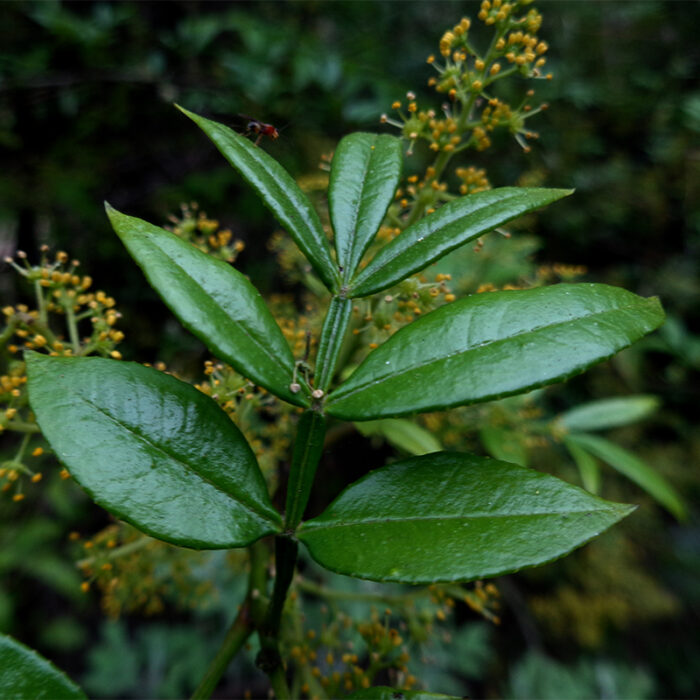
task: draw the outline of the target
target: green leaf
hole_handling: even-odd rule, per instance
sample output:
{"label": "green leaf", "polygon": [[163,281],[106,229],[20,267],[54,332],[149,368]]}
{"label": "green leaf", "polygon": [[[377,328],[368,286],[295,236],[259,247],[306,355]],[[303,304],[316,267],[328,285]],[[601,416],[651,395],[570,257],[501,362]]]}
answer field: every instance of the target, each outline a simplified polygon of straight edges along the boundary
{"label": "green leaf", "polygon": [[79,687],[41,655],[10,637],[0,634],[0,694],[4,699],[27,700],[56,700],[83,699],[87,697]]}
{"label": "green leaf", "polygon": [[576,432],[611,428],[632,423],[645,418],[657,410],[660,402],[658,398],[650,395],[637,395],[625,397],[603,399],[585,403],[565,412],[559,416],[558,422],[568,430]]}
{"label": "green leaf", "polygon": [[564,443],[577,466],[584,488],[588,491],[594,494],[598,494],[600,487],[600,466],[596,458],[581,447],[567,438],[565,438]]}
{"label": "green leaf", "polygon": [[565,379],[614,354],[660,325],[665,317],[657,298],[642,298],[622,289],[598,284],[560,284],[551,287],[476,294],[436,309],[401,329],[365,359],[350,378],[329,394],[326,409],[330,415],[354,421],[401,415],[484,401],[519,393]]}
{"label": "green leaf", "polygon": [[405,690],[393,688],[385,686],[376,686],[365,689],[358,690],[344,697],[354,700],[458,700],[457,696],[454,696],[418,690]]}
{"label": "green leaf", "polygon": [[442,450],[440,442],[428,431],[424,428],[411,421],[403,419],[384,419],[375,421],[358,422],[355,426],[361,434],[368,437],[373,436],[381,436],[394,447],[412,455],[422,455]]}
{"label": "green leaf", "polygon": [[687,509],[681,497],[664,477],[634,454],[614,443],[599,436],[582,433],[575,433],[567,436],[567,443],[572,444],[584,449],[605,462],[639,486],[678,519],[683,521],[687,516]]}
{"label": "green leaf", "polygon": [[114,228],[131,255],[142,268],[149,282],[187,329],[203,341],[212,353],[232,366],[249,379],[290,403],[305,406],[310,402],[303,393],[294,394],[290,390],[295,362],[288,344],[260,294],[244,275],[225,262],[213,258],[177,236],[143,220],[120,213],[107,205],[107,212]]}
{"label": "green leaf", "polygon": [[334,232],[338,263],[343,270],[342,275],[344,282],[352,278],[363,255],[374,238],[382,222],[399,182],[402,166],[401,140],[392,136],[358,132],[345,137],[339,143],[333,155],[328,193],[329,209]]}
{"label": "green leaf", "polygon": [[377,254],[352,282],[348,293],[349,297],[361,297],[378,292],[395,284],[412,274],[422,270],[454,249],[477,237],[487,233],[521,215],[551,203],[570,194],[574,190],[535,188],[509,188],[496,189],[465,196],[448,203],[407,229],[380,250]]}
{"label": "green leaf", "polygon": [[290,235],[311,264],[328,289],[335,293],[339,287],[339,273],[337,265],[332,259],[330,245],[319,218],[311,203],[288,172],[272,157],[245,137],[224,125],[197,115],[177,105],[178,109],[191,119],[202,129],[228,161],[260,196],[266,206],[281,225]]}
{"label": "green leaf", "polygon": [[527,466],[528,460],[528,452],[519,435],[513,431],[494,426],[486,426],[480,430],[480,439],[486,450],[492,457],[517,464],[521,466]]}
{"label": "green leaf", "polygon": [[137,364],[97,358],[50,357],[36,353],[26,353],[29,398],[41,430],[62,463],[100,506],[150,535],[174,544],[203,549],[245,546],[263,536],[280,531],[281,518],[272,506],[254,455],[241,433],[214,401],[190,385],[161,372]]}
{"label": "green leaf", "polygon": [[372,472],[349,487],[319,516],[302,524],[297,533],[318,563],[335,572],[370,580],[410,583],[468,580],[497,575],[544,563],[560,557],[594,537],[631,512],[634,507],[604,501],[554,477],[504,462],[466,454],[441,452],[400,461]]}

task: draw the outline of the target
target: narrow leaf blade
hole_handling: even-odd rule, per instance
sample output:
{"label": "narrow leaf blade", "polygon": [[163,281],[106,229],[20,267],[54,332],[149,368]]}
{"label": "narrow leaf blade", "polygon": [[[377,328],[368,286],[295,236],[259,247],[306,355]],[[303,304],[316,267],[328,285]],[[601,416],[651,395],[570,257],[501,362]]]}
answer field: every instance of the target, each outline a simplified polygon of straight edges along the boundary
{"label": "narrow leaf blade", "polygon": [[643,419],[652,414],[658,407],[660,402],[657,397],[648,395],[633,396],[610,398],[587,402],[561,414],[558,419],[562,426],[568,430],[573,432],[606,429],[626,425]]}
{"label": "narrow leaf blade", "polygon": [[392,136],[358,132],[345,137],[340,142],[333,156],[328,194],[330,214],[334,232],[338,263],[343,269],[343,279],[348,281],[352,277],[361,259],[377,232],[392,200],[401,175],[402,163],[401,140]]}
{"label": "narrow leaf blade", "polygon": [[412,455],[422,455],[439,451],[443,448],[434,435],[424,428],[412,421],[403,419],[381,419],[383,420],[361,422],[356,424],[358,431],[365,436],[380,436],[396,448]]}
{"label": "narrow leaf blade", "polygon": [[645,299],[625,290],[600,284],[561,284],[549,287],[473,295],[437,309],[400,330],[367,357],[350,377],[329,395],[325,410],[331,415],[353,421],[403,415],[500,398],[566,379],[609,357],[663,323],[663,312],[656,298]]}
{"label": "narrow leaf blade", "polygon": [[664,477],[634,454],[614,443],[599,436],[582,433],[577,433],[567,436],[567,442],[580,447],[599,458],[638,485],[679,520],[684,520],[687,516],[687,509],[685,503],[677,492]]}
{"label": "narrow leaf blade", "polygon": [[521,437],[514,431],[499,427],[489,425],[481,429],[480,434],[480,439],[486,450],[491,456],[497,459],[513,463],[522,466],[528,466],[528,451]]}
{"label": "narrow leaf blade", "polygon": [[350,285],[349,297],[360,297],[375,293],[392,286],[410,275],[423,269],[456,248],[477,237],[487,233],[521,215],[551,203],[571,194],[572,190],[538,188],[509,188],[496,189],[464,196],[445,205],[407,229],[381,249]]}
{"label": "narrow leaf blade", "polygon": [[584,488],[591,493],[598,494],[600,487],[600,466],[596,458],[585,450],[579,445],[565,438],[564,443],[577,466]]}
{"label": "narrow leaf blade", "polygon": [[632,506],[607,502],[551,476],[504,462],[466,454],[442,452],[403,460],[372,472],[348,488],[319,516],[303,524],[297,533],[317,562],[332,571],[370,580],[410,583],[468,580],[498,575],[541,564],[562,556],[596,536],[632,511]]}
{"label": "narrow leaf blade", "polygon": [[81,689],[46,659],[36,652],[8,636],[0,634],[0,689],[3,698],[10,698],[40,700],[66,700],[83,699],[87,697]]}
{"label": "narrow leaf blade", "polygon": [[228,161],[260,196],[266,206],[281,225],[291,236],[329,290],[336,292],[339,285],[339,273],[330,253],[330,245],[318,216],[310,202],[291,176],[277,161],[248,139],[222,124],[205,118],[178,106],[180,110],[201,128]]}
{"label": "narrow leaf blade", "polygon": [[214,401],[193,387],[162,372],[136,364],[97,358],[50,357],[36,353],[26,353],[30,402],[42,431],[62,463],[100,506],[150,535],[178,545],[201,549],[242,547],[263,536],[280,531],[281,518],[271,505],[263,478],[254,455],[241,433]]}
{"label": "narrow leaf blade", "polygon": [[212,258],[177,236],[143,220],[120,213],[107,205],[107,212],[114,229],[132,256],[143,270],[149,282],[187,329],[204,342],[213,354],[227,362],[252,381],[294,405],[308,406],[308,398],[301,393],[294,394],[289,389],[293,376],[295,361],[288,344],[260,294],[244,275],[225,262]]}

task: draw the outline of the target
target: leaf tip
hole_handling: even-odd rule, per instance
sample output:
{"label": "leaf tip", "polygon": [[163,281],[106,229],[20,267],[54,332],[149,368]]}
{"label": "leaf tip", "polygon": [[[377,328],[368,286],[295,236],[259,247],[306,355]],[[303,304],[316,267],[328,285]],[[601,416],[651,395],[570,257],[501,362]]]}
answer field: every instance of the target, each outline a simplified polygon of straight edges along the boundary
{"label": "leaf tip", "polygon": [[639,506],[635,504],[623,504],[618,504],[618,509],[621,515],[621,519],[630,515],[636,510],[637,510]]}
{"label": "leaf tip", "polygon": [[113,207],[105,199],[104,204],[105,211],[113,227],[116,226],[116,223],[119,217],[123,216],[123,214]]}
{"label": "leaf tip", "polygon": [[186,116],[197,123],[199,116],[194,113],[190,111],[175,102],[173,106]]}
{"label": "leaf tip", "polygon": [[552,201],[557,201],[564,198],[569,196],[575,193],[575,188],[553,188],[548,191],[556,198]]}

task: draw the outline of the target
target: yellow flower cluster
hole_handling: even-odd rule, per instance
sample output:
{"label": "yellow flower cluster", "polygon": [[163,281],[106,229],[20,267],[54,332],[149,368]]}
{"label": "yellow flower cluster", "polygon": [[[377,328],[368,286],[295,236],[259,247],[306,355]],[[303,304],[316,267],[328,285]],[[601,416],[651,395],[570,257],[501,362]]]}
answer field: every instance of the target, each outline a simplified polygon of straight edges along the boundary
{"label": "yellow flower cluster", "polygon": [[[80,261],[70,259],[67,253],[59,251],[51,258],[45,245],[41,250],[41,259],[39,265],[31,265],[24,252],[18,251],[15,259],[6,257],[5,261],[33,286],[37,308],[31,308],[25,303],[3,306],[1,317],[4,321],[4,327],[0,333],[0,348],[6,350],[0,376],[0,432],[12,432],[22,436],[16,456],[0,465],[1,492],[11,493],[15,503],[24,500],[23,484],[42,481],[42,473],[29,465],[30,458],[40,458],[44,453],[44,448],[35,444],[40,438],[39,429],[29,408],[26,390],[26,369],[20,353],[24,350],[34,350],[54,356],[64,356],[97,354],[121,360],[121,353],[115,348],[124,338],[124,333],[114,327],[120,317],[115,300],[101,291],[89,292],[93,280],[88,276],[76,273]],[[80,339],[80,331],[89,328],[89,334]],[[70,478],[68,473],[64,468],[60,473],[61,478]]]}
{"label": "yellow flower cluster", "polygon": [[460,194],[465,195],[492,189],[484,169],[470,166],[466,168],[462,167],[456,169],[455,173],[461,181],[459,188]]}
{"label": "yellow flower cluster", "polygon": [[[320,607],[322,623],[316,628],[305,629],[298,624],[285,626],[283,630],[285,645],[296,675],[301,681],[299,691],[301,697],[339,697],[349,692],[376,685],[378,673],[387,678],[392,687],[409,690],[419,686],[419,680],[411,671],[411,648],[417,646],[429,654],[430,645],[442,631],[444,636],[450,633],[442,625],[448,622],[460,606],[462,615],[468,607],[495,624],[499,624],[500,594],[495,585],[478,582],[468,587],[457,584],[435,584],[400,594],[363,593],[355,591],[349,599],[371,605],[369,615],[362,619],[347,614],[339,607],[342,597],[336,599],[335,591],[299,576],[290,595],[289,618],[303,619],[305,594],[333,602],[333,612],[324,603]],[[363,641],[362,647],[358,647],[357,637]]]}
{"label": "yellow flower cluster", "polygon": [[398,284],[394,289],[394,293],[358,301],[353,307],[352,334],[362,340],[356,349],[361,354],[365,354],[367,349],[373,350],[386,340],[401,327],[411,322],[421,315],[457,299],[447,285],[452,275],[438,273],[432,283],[425,276],[413,276]]}
{"label": "yellow flower cluster", "polygon": [[488,131],[492,131],[499,126],[511,124],[512,110],[510,106],[497,98],[491,98],[488,102],[487,106],[483,109],[481,116],[481,121],[484,127]]}
{"label": "yellow flower cluster", "polygon": [[427,141],[429,148],[437,153],[451,155],[470,147],[482,152],[491,145],[490,132],[499,127],[507,127],[522,147],[528,152],[525,140],[537,136],[524,128],[525,119],[537,113],[542,107],[535,109],[525,101],[516,109],[492,95],[489,87],[496,81],[514,74],[529,78],[542,77],[541,70],[546,60],[547,44],[536,37],[542,17],[534,8],[522,14],[526,1],[483,0],[478,18],[493,29],[494,36],[486,52],[480,53],[470,39],[471,20],[465,18],[443,34],[439,42],[439,50],[443,60],[441,65],[433,54],[426,60],[438,73],[427,82],[438,92],[447,95],[450,101],[442,106],[442,116],[431,109],[420,109],[412,92],[407,93],[408,101],[405,112],[399,100],[392,104],[398,119],[383,114],[380,121],[399,128],[409,143],[409,155],[419,140]]}
{"label": "yellow flower cluster", "polygon": [[505,58],[508,62],[524,68],[532,69],[532,67],[539,69],[546,63],[546,59],[542,55],[547,51],[548,47],[546,43],[537,39],[537,37],[526,32],[520,30],[509,33],[507,40],[501,39],[497,48],[505,50]]}
{"label": "yellow flower cluster", "polygon": [[194,202],[189,205],[182,203],[180,216],[171,215],[169,219],[172,225],[167,229],[196,246],[200,250],[218,259],[233,263],[238,255],[244,248],[243,242],[239,240],[233,240],[232,232],[228,229],[221,229],[218,220],[208,218],[205,212],[199,210],[198,204]]}
{"label": "yellow flower cluster", "polygon": [[445,32],[441,38],[439,44],[440,54],[447,58],[452,53],[452,49],[456,46],[463,46],[466,38],[467,33],[471,25],[471,21],[467,18],[462,18],[459,23],[455,25],[452,29]]}
{"label": "yellow flower cluster", "polygon": [[71,532],[68,539],[75,544],[82,555],[77,564],[84,579],[80,587],[84,594],[95,588],[100,592],[100,602],[103,612],[114,620],[124,613],[140,612],[146,615],[160,614],[167,604],[185,610],[202,606],[209,602],[214,592],[212,582],[202,579],[193,572],[194,567],[205,561],[211,554],[172,546],[142,534],[123,522],[108,526],[90,538],[83,539],[78,532]]}
{"label": "yellow flower cluster", "polygon": [[[21,275],[34,284],[38,308],[30,310],[27,305],[7,306],[2,309],[7,324],[5,333],[14,335],[20,342],[9,342],[6,346],[9,352],[16,353],[23,349],[42,350],[53,356],[87,355],[95,353],[121,360],[121,355],[114,347],[124,339],[123,332],[114,328],[121,315],[116,309],[116,301],[102,291],[91,292],[87,291],[92,286],[92,277],[75,274],[80,261],[70,260],[65,252],[59,251],[53,261],[47,258],[48,249],[43,248],[41,264],[33,266],[27,262],[26,255],[20,250],[16,257],[25,264],[20,266],[12,258],[6,258],[6,262],[15,268]],[[91,328],[90,335],[80,339],[79,330],[83,321],[89,321]],[[56,319],[52,315],[64,317],[61,323],[64,327],[61,331],[54,328]]]}
{"label": "yellow flower cluster", "polygon": [[[385,609],[383,617],[373,608],[368,621],[356,620],[341,611],[334,614],[328,623],[323,623],[319,631],[312,629],[295,631],[288,641],[288,654],[298,674],[303,680],[299,690],[304,697],[339,697],[349,692],[371,687],[378,672],[388,673],[394,686],[409,691],[417,682],[416,677],[409,673],[408,665],[410,656],[402,635],[390,622],[397,620],[390,609]],[[352,637],[360,636],[365,643],[368,653],[354,651],[354,642],[342,642],[348,633]],[[301,613],[299,594],[294,590],[289,597]],[[321,610],[329,611],[324,605]]]}
{"label": "yellow flower cluster", "polygon": [[538,268],[536,272],[539,283],[550,282],[559,279],[566,282],[570,282],[579,279],[587,273],[587,267],[580,265],[571,265],[560,263],[554,263],[550,265],[543,265]]}

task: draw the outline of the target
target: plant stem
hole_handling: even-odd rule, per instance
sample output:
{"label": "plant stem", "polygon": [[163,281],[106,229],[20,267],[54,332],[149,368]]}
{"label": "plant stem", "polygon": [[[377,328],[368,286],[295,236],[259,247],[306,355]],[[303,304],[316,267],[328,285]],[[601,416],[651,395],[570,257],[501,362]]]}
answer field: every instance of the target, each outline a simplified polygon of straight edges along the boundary
{"label": "plant stem", "polygon": [[80,354],[80,343],[78,333],[77,323],[74,308],[74,303],[72,299],[64,296],[61,300],[66,316],[66,322],[70,340],[74,354],[76,355]]}
{"label": "plant stem", "polygon": [[48,322],[46,304],[43,292],[43,289],[40,284],[39,280],[35,280],[34,285],[35,296],[37,301],[37,305],[39,313],[39,319],[40,323],[45,324]]}
{"label": "plant stem", "polygon": [[334,374],[338,356],[350,318],[352,306],[352,300],[337,296],[333,296],[324,323],[320,338],[316,361],[316,368],[315,387],[325,392],[329,386]]}
{"label": "plant stem", "polygon": [[16,432],[25,433],[39,433],[42,431],[37,424],[18,420],[13,420],[3,425],[4,429]]}
{"label": "plant stem", "polygon": [[192,695],[192,700],[202,700],[210,697],[231,660],[239,650],[253,631],[251,622],[249,601],[247,597],[228,631],[224,640],[216,655],[212,660],[202,680]]}
{"label": "plant stem", "polygon": [[278,638],[282,613],[288,590],[293,578],[297,559],[298,549],[298,542],[287,537],[277,536],[275,540],[275,553],[276,573],[272,598],[268,608],[265,625],[266,631],[271,636]]}
{"label": "plant stem", "polygon": [[130,554],[143,548],[154,542],[154,539],[148,536],[143,536],[111,550],[100,558],[96,557],[91,557],[80,560],[76,563],[77,568],[81,568],[93,565],[96,561],[105,559],[112,560]]}
{"label": "plant stem", "polygon": [[316,411],[308,410],[302,416],[299,423],[293,453],[287,492],[285,529],[293,532],[301,520],[308,501],[316,470],[323,448],[326,429],[326,420],[324,416]]}
{"label": "plant stem", "polygon": [[289,587],[293,578],[297,558],[298,546],[297,541],[283,536],[276,536],[275,541],[275,553],[276,573],[273,594],[266,612],[263,624],[258,627],[258,631],[261,648],[256,660],[256,665],[268,675],[271,684],[277,698],[281,700],[287,700],[290,695],[283,664],[279,649],[279,634],[282,614]]}
{"label": "plant stem", "polygon": [[259,540],[248,548],[250,560],[250,569],[248,579],[248,589],[244,600],[217,653],[211,662],[204,676],[192,695],[192,700],[203,700],[210,697],[231,660],[240,649],[250,635],[261,622],[265,611],[264,598],[266,580],[265,563],[267,556],[267,550]]}
{"label": "plant stem", "polygon": [[278,665],[269,675],[269,679],[273,690],[278,700],[289,700],[291,696],[284,671],[282,665]]}

